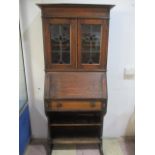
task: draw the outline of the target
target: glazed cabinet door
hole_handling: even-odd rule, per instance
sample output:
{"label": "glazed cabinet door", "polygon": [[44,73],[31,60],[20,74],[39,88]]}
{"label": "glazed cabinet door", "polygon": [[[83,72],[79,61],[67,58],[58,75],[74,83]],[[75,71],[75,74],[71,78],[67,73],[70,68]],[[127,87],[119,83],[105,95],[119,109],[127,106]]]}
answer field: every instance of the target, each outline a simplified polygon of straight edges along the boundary
{"label": "glazed cabinet door", "polygon": [[81,69],[102,69],[102,70],[106,69],[107,50],[108,34],[108,22],[107,20],[97,19],[79,19],[78,22],[78,68]]}
{"label": "glazed cabinet door", "polygon": [[44,25],[43,23],[44,33],[44,40],[45,46],[44,44],[45,51],[45,55],[46,69],[49,71],[54,69],[56,70],[71,69],[76,68],[76,64],[77,42],[77,20],[75,19],[66,19],[56,18],[58,19],[52,18],[45,18],[47,19],[43,19]]}

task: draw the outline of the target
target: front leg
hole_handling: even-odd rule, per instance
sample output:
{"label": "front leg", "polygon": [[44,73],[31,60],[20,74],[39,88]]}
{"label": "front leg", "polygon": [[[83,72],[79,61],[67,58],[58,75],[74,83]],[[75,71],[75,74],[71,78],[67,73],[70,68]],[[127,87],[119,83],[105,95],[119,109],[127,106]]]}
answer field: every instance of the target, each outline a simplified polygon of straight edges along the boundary
{"label": "front leg", "polygon": [[51,150],[50,145],[46,144],[47,145],[44,145],[46,151],[46,155],[51,155]]}
{"label": "front leg", "polygon": [[49,142],[48,140],[45,145],[44,143],[44,146],[46,151],[46,155],[51,155],[52,151],[52,147]]}
{"label": "front leg", "polygon": [[100,155],[104,155],[103,149],[103,145],[102,141],[99,145]]}

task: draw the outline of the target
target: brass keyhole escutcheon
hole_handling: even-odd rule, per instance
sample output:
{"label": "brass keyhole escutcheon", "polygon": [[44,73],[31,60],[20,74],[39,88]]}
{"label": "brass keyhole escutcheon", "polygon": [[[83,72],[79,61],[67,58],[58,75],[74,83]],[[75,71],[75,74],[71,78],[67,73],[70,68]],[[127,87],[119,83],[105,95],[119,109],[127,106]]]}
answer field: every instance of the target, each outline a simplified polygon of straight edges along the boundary
{"label": "brass keyhole escutcheon", "polygon": [[90,103],[91,107],[95,107],[95,101],[91,101]]}
{"label": "brass keyhole escutcheon", "polygon": [[57,108],[61,108],[62,107],[62,103],[60,102],[57,103]]}

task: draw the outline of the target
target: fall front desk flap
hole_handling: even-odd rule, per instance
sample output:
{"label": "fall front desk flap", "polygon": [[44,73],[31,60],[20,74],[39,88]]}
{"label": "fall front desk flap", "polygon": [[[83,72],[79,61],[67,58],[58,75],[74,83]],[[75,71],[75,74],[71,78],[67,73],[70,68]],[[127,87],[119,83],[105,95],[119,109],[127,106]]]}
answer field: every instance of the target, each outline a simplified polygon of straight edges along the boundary
{"label": "fall front desk flap", "polygon": [[97,73],[91,72],[49,72],[51,73],[46,73],[45,85],[45,99],[107,99],[107,87],[106,74],[102,72],[95,72]]}

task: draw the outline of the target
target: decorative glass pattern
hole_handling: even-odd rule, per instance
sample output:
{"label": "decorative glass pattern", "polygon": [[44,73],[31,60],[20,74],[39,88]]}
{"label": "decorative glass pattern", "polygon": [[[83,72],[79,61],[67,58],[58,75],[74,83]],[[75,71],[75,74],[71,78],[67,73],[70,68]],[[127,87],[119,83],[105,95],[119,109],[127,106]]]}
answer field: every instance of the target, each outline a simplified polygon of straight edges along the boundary
{"label": "decorative glass pattern", "polygon": [[101,47],[100,48],[101,43],[100,45],[101,39],[101,25],[86,24],[82,24],[84,25],[81,25],[81,62],[84,64],[99,64],[100,56],[100,49]]}
{"label": "decorative glass pattern", "polygon": [[52,56],[52,60],[51,60],[53,64],[70,64],[70,25],[68,24],[53,24],[55,25],[50,25],[51,39],[51,47],[52,53],[51,51]]}

